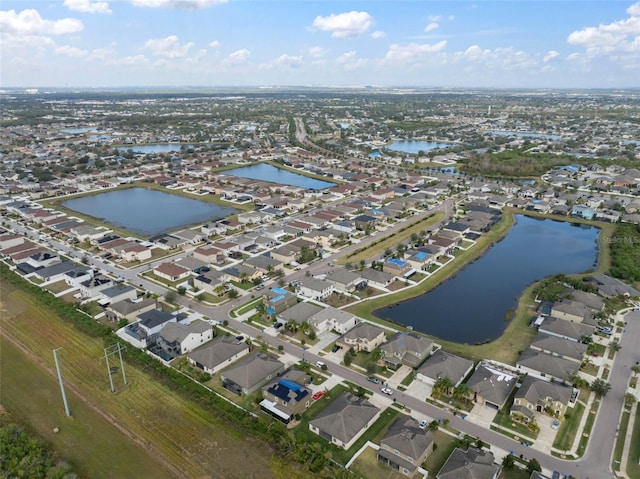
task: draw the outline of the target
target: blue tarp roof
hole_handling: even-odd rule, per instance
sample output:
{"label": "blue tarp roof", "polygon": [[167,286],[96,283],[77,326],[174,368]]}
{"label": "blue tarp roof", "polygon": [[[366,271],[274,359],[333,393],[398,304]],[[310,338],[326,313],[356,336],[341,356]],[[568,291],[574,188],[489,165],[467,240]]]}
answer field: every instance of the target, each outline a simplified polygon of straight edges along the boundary
{"label": "blue tarp roof", "polygon": [[287,291],[281,288],[272,288],[272,291],[279,294],[286,294],[287,292]]}
{"label": "blue tarp roof", "polygon": [[304,387],[292,381],[285,379],[281,379],[277,381],[280,384],[295,392],[299,391],[301,389]]}

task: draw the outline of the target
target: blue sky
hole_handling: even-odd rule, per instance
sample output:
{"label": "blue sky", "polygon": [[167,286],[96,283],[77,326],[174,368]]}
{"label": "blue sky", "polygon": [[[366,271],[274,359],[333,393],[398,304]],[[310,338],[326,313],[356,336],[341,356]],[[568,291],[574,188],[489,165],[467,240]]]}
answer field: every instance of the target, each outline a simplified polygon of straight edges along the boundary
{"label": "blue sky", "polygon": [[338,1],[204,0],[59,0],[55,1],[2,0],[0,15],[0,87],[248,86],[267,85],[352,86],[369,85],[392,86],[520,88],[619,88],[640,87],[640,2],[563,0],[443,1],[410,0]]}

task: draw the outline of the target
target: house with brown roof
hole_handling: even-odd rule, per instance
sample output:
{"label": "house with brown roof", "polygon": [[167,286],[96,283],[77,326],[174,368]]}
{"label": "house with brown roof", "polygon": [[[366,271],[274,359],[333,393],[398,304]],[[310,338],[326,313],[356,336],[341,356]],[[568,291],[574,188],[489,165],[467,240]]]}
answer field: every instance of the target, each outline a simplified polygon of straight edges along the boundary
{"label": "house with brown roof", "polygon": [[178,281],[187,277],[191,274],[190,270],[176,264],[167,262],[163,262],[157,267],[153,270],[155,275],[162,278],[172,282]]}
{"label": "house with brown roof", "polygon": [[533,377],[534,376],[526,376],[515,395],[513,404],[510,410],[510,414],[522,422],[529,423],[538,413],[544,413],[557,418],[564,416],[572,398],[573,394],[572,388]]}
{"label": "house with brown roof", "polygon": [[379,346],[383,344],[386,339],[386,334],[383,329],[365,322],[360,322],[342,336],[336,340],[336,345],[348,349],[353,347],[355,351],[362,351],[371,352]]}
{"label": "house with brown roof", "polygon": [[382,361],[385,363],[385,366],[393,370],[397,369],[403,364],[413,368],[418,367],[432,352],[434,344],[432,340],[426,337],[415,334],[399,332],[380,347],[383,353]]}

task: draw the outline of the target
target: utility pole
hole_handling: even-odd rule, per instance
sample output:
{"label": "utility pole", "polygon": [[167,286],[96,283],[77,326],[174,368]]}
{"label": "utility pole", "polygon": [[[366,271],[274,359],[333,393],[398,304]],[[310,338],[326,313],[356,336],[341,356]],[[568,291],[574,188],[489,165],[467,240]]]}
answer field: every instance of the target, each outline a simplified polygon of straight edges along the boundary
{"label": "utility pole", "polygon": [[58,360],[57,354],[58,349],[53,349],[53,353],[56,369],[63,401],[65,412],[67,417],[71,416],[67,400],[65,391]]}
{"label": "utility pole", "polygon": [[118,368],[114,367],[115,371],[112,371],[109,361],[109,356],[115,355],[117,353],[119,357],[120,364],[120,368],[122,372],[124,385],[127,385],[127,381],[126,376],[122,354],[123,349],[119,342],[111,346],[104,348],[104,358],[101,357],[100,360],[104,359],[106,362],[107,370],[109,377],[111,392],[115,392],[114,382],[112,376],[113,372],[117,372]]}
{"label": "utility pole", "polygon": [[117,345],[117,349],[119,356],[124,385],[127,385],[127,381],[125,371],[124,365],[121,352],[122,352],[122,349],[120,344],[118,341]]}
{"label": "utility pole", "polygon": [[115,392],[114,384],[113,383],[111,371],[107,352],[107,348],[105,348],[104,353],[105,351],[105,356],[106,364],[108,372],[111,390],[111,392]]}

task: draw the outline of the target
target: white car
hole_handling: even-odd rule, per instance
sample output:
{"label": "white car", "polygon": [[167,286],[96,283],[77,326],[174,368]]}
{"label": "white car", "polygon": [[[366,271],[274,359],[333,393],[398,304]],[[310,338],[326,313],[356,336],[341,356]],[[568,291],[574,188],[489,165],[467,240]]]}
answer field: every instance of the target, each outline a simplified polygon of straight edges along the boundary
{"label": "white car", "polygon": [[393,393],[392,389],[391,389],[387,387],[382,387],[381,390],[381,392],[388,395],[392,395]]}
{"label": "white car", "polygon": [[425,420],[424,420],[420,422],[419,427],[422,430],[426,429],[428,422]]}

